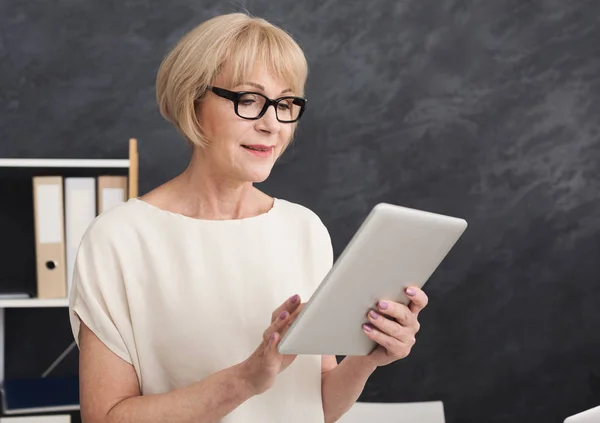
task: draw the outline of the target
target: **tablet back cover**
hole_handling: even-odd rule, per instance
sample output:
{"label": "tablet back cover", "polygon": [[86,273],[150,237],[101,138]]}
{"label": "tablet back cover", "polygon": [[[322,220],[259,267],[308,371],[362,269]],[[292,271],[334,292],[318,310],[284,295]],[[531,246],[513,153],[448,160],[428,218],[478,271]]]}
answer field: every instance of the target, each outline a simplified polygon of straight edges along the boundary
{"label": "tablet back cover", "polygon": [[367,313],[382,299],[394,300],[405,304],[409,302],[404,292],[409,285],[422,287],[430,277],[466,229],[468,223],[463,219],[387,204],[381,203],[374,207],[324,279],[280,342],[278,349],[282,354],[368,355],[376,345],[362,332],[362,324],[367,322]]}

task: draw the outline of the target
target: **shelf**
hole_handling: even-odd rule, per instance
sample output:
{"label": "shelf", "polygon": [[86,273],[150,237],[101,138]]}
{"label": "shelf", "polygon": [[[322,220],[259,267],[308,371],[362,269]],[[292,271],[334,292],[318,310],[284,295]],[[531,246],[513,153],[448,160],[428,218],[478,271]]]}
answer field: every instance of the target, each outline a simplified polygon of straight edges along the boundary
{"label": "shelf", "polygon": [[49,168],[128,168],[131,162],[127,159],[0,159],[0,167],[12,167],[21,168],[26,167]]}
{"label": "shelf", "polygon": [[33,298],[29,299],[6,299],[0,300],[0,309],[7,308],[36,308],[59,307],[68,307],[69,303],[68,298],[48,299],[44,299]]}

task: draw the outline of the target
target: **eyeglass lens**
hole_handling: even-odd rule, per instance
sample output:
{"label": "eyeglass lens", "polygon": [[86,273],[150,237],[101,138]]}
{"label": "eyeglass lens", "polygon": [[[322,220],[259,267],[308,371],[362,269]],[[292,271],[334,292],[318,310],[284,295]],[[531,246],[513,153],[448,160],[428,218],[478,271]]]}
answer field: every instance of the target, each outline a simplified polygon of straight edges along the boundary
{"label": "eyeglass lens", "polygon": [[[255,118],[259,116],[264,107],[266,100],[264,97],[256,94],[247,93],[240,96],[238,103],[238,114],[243,117],[250,118]],[[284,121],[288,121],[297,119],[302,109],[300,105],[294,104],[294,98],[285,98],[277,103],[276,108],[277,118]]]}

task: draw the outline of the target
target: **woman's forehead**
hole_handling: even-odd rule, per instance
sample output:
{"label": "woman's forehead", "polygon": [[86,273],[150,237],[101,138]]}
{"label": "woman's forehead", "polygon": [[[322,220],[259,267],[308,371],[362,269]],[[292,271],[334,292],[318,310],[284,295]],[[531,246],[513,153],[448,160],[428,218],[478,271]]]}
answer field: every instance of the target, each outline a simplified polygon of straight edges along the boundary
{"label": "woman's forehead", "polygon": [[238,67],[237,72],[234,71],[235,67],[229,64],[225,64],[215,81],[231,88],[238,86],[244,85],[253,87],[261,91],[269,91],[274,90],[278,92],[289,91],[294,91],[294,85],[289,76],[286,79],[286,75],[277,73],[276,70],[263,63],[257,63],[249,68]]}

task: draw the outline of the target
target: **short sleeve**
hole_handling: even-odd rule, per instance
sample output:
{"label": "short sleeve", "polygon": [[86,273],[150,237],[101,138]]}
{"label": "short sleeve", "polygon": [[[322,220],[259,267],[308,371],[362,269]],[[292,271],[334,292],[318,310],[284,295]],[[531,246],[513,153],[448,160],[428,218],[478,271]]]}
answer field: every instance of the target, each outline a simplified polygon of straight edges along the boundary
{"label": "short sleeve", "polygon": [[128,363],[132,364],[132,325],[130,317],[122,268],[123,257],[119,255],[118,243],[116,239],[111,238],[108,231],[96,225],[96,219],[85,233],[79,247],[74,268],[73,279],[69,297],[69,317],[74,338],[79,347],[80,320],[113,352]]}

